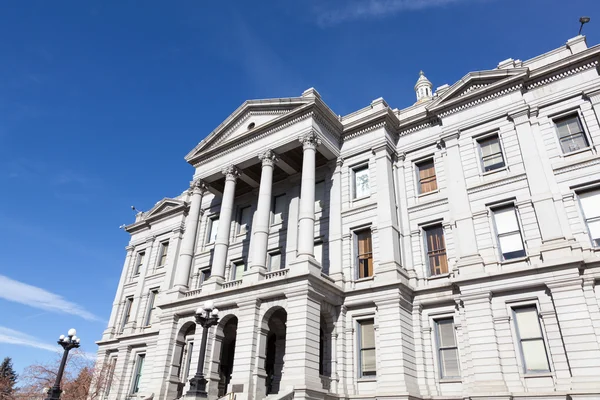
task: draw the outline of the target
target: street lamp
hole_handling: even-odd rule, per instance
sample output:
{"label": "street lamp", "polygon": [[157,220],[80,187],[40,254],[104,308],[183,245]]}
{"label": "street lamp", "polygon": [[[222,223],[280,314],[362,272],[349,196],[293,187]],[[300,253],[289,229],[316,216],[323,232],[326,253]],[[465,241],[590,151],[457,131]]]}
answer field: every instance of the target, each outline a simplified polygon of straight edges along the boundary
{"label": "street lamp", "polygon": [[590,17],[588,17],[584,16],[580,18],[579,21],[581,23],[578,35],[581,35],[582,29],[584,25],[585,24],[589,22],[590,22]]}
{"label": "street lamp", "polygon": [[190,388],[185,397],[192,398],[206,398],[207,396],[206,387],[207,381],[204,376],[203,371],[206,350],[207,342],[207,337],[209,328],[218,323],[218,311],[214,306],[214,302],[209,300],[205,302],[203,306],[198,308],[195,315],[196,323],[200,325],[203,329],[200,350],[199,360],[196,375],[190,379]]}
{"label": "street lamp", "polygon": [[61,335],[57,343],[63,347],[64,351],[54,386],[48,391],[48,396],[45,400],[59,400],[61,393],[60,385],[62,377],[68,356],[69,351],[74,348],[80,348],[80,339],[76,335],[76,330],[72,328],[68,332],[68,336]]}

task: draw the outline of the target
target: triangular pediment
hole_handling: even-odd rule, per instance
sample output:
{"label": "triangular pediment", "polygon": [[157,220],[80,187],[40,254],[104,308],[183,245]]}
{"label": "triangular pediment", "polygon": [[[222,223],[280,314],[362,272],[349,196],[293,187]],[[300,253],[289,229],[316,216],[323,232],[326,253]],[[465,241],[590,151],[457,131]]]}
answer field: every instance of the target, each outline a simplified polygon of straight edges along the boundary
{"label": "triangular pediment", "polygon": [[144,218],[149,219],[155,218],[163,215],[164,214],[169,214],[177,209],[181,209],[185,205],[185,201],[168,198],[165,198],[160,201],[150,210],[146,212]]}
{"label": "triangular pediment", "polygon": [[528,72],[528,68],[513,68],[509,69],[499,69],[484,71],[472,72],[466,75],[426,106],[428,110],[436,109],[445,105],[452,104],[475,97],[481,94],[489,92],[501,88],[514,82],[525,78]]}
{"label": "triangular pediment", "polygon": [[189,163],[201,154],[218,148],[225,147],[232,142],[236,142],[245,137],[249,137],[262,130],[266,127],[277,123],[278,120],[285,118],[289,114],[314,102],[314,98],[308,97],[300,97],[296,98],[286,98],[259,100],[250,100],[245,102],[237,109],[191,151],[185,158]]}

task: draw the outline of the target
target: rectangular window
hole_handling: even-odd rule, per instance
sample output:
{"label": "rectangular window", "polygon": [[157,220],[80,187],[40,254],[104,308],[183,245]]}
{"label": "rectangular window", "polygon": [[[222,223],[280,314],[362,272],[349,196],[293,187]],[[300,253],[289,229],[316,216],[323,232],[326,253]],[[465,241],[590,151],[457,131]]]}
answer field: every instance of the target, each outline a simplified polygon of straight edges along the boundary
{"label": "rectangular window", "polygon": [[160,254],[159,258],[158,267],[162,267],[165,266],[166,262],[169,245],[169,241],[161,243],[160,248]]}
{"label": "rectangular window", "polygon": [[239,209],[238,222],[238,230],[237,234],[243,234],[247,233],[250,229],[252,219],[251,206],[247,206]]}
{"label": "rectangular window", "polygon": [[593,246],[600,247],[600,190],[591,191],[578,194],[579,196],[580,202]]}
{"label": "rectangular window", "polygon": [[503,260],[508,260],[525,256],[526,255],[521,233],[514,206],[513,205],[494,209],[492,210],[496,227],[496,231],[500,250]]}
{"label": "rectangular window", "polygon": [[323,209],[325,197],[325,181],[320,181],[315,183],[315,211],[319,211]]}
{"label": "rectangular window", "polygon": [[314,243],[314,256],[317,261],[321,264],[322,264],[323,260],[323,255],[322,257],[323,249],[323,242],[319,241]]}
{"label": "rectangular window", "polygon": [[269,271],[274,271],[278,270],[282,268],[281,258],[281,254],[280,252],[276,252],[274,253],[270,253],[269,256]]}
{"label": "rectangular window", "polygon": [[371,229],[367,229],[355,232],[356,248],[357,259],[358,277],[359,279],[373,276],[373,267],[372,242]]}
{"label": "rectangular window", "polygon": [[441,378],[456,378],[460,377],[460,373],[458,349],[455,334],[455,328],[453,318],[448,318],[435,321],[436,329],[436,336],[438,351],[438,359]]}
{"label": "rectangular window", "polygon": [[244,261],[237,261],[233,263],[232,272],[232,280],[238,280],[242,279],[243,275],[246,270],[246,265]]}
{"label": "rectangular window", "polygon": [[501,148],[499,139],[498,135],[494,135],[478,140],[478,141],[483,169],[484,172],[486,172],[498,169],[505,167],[505,163]]}
{"label": "rectangular window", "polygon": [[358,322],[359,326],[359,367],[360,365],[359,377],[371,377],[376,375],[376,353],[374,327],[374,320],[363,320]]}
{"label": "rectangular window", "polygon": [[209,269],[205,269],[200,271],[200,284],[204,283],[206,281],[210,278],[211,274],[211,270]]}
{"label": "rectangular window", "polygon": [[192,357],[194,343],[193,341],[189,341],[185,347],[185,364],[183,369],[183,381],[185,382],[188,380],[190,369]]}
{"label": "rectangular window", "polygon": [[272,224],[278,224],[283,222],[284,214],[286,207],[286,195],[282,194],[274,197],[273,202],[273,213]]}
{"label": "rectangular window", "polygon": [[550,370],[548,358],[539,320],[537,309],[534,305],[513,309],[515,324],[524,366],[524,373],[549,372]]}
{"label": "rectangular window", "polygon": [[158,294],[158,289],[154,289],[149,292],[149,293],[147,309],[147,313],[145,319],[144,326],[150,326],[152,321],[151,322],[153,312],[155,308],[155,303],[156,297]]}
{"label": "rectangular window", "polygon": [[416,164],[417,169],[418,173],[419,188],[419,194],[423,194],[437,190],[437,185],[435,167],[433,158],[423,161]]}
{"label": "rectangular window", "polygon": [[126,298],[124,307],[123,316],[121,327],[121,331],[122,331],[126,324],[129,322],[130,318],[133,301],[133,296]]}
{"label": "rectangular window", "polygon": [[431,276],[448,273],[448,266],[443,229],[441,225],[424,228],[426,242],[428,263],[430,274]]}
{"label": "rectangular window", "polygon": [[209,229],[208,242],[206,243],[215,243],[219,225],[219,218],[211,218],[209,221]]}
{"label": "rectangular window", "polygon": [[566,117],[554,120],[558,134],[560,145],[563,153],[565,154],[589,147],[589,143],[582,127],[581,121],[579,119],[578,115],[571,115]]}
{"label": "rectangular window", "polygon": [[142,353],[137,355],[136,363],[135,364],[134,377],[131,394],[132,393],[133,394],[139,393],[141,380],[142,376],[145,359],[145,354]]}
{"label": "rectangular window", "polygon": [[108,398],[111,390],[112,385],[116,367],[117,357],[112,357],[108,363],[108,365],[106,387],[104,395],[105,398]]}
{"label": "rectangular window", "polygon": [[359,198],[366,197],[370,195],[369,172],[368,165],[366,165],[353,169],[354,199]]}
{"label": "rectangular window", "polygon": [[136,262],[134,270],[134,275],[139,275],[140,272],[144,262],[145,256],[145,251],[142,251],[137,254]]}

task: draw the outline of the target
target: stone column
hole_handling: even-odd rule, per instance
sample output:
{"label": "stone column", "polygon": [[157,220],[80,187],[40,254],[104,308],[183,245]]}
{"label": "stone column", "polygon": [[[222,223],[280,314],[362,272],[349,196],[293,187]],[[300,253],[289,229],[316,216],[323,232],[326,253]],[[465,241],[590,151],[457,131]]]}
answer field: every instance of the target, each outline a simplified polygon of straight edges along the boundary
{"label": "stone column", "polygon": [[580,277],[554,282],[546,283],[550,290],[561,332],[566,354],[572,375],[572,390],[598,389],[598,375],[600,375],[600,346],[594,328],[582,286],[583,282]]}
{"label": "stone column", "polygon": [[209,281],[221,283],[225,278],[225,268],[229,244],[231,222],[232,218],[235,193],[235,188],[237,179],[240,175],[239,169],[232,165],[223,169],[222,173],[226,176],[219,218],[219,225],[216,237],[214,248],[213,262],[211,274]]}
{"label": "stone column", "polygon": [[467,273],[483,272],[483,261],[478,251],[477,243],[469,198],[467,192],[466,185],[460,153],[459,141],[460,133],[457,131],[443,137],[439,144],[446,152],[444,159],[447,178],[448,198],[450,213],[455,222],[456,230],[454,235],[456,242],[455,246],[457,254],[458,265],[459,271]]}
{"label": "stone column", "polygon": [[259,154],[258,158],[262,161],[262,170],[261,174],[257,208],[252,228],[252,248],[251,246],[252,260],[250,274],[244,276],[244,280],[256,281],[262,275],[267,271],[266,262],[271,212],[273,173],[274,165],[277,160],[276,154],[272,150],[267,150]]}
{"label": "stone column", "polygon": [[341,168],[344,160],[339,156],[332,176],[332,185],[330,190],[329,221],[329,249],[330,257],[329,276],[336,281],[337,284],[342,285],[344,280],[343,276],[342,249],[342,229],[341,206]]}
{"label": "stone column", "polygon": [[148,366],[148,373],[151,377],[150,382],[151,382],[150,391],[156,394],[155,398],[175,398],[177,391],[177,384],[178,380],[177,376],[172,376],[172,365],[179,360],[174,360],[177,343],[179,317],[176,315],[161,315],[159,323],[159,333],[156,342],[156,346],[152,354],[153,363],[147,363],[144,367]]}
{"label": "stone column", "polygon": [[190,186],[191,196],[191,203],[188,216],[187,215],[185,230],[181,246],[179,260],[176,271],[173,287],[178,290],[182,291],[188,289],[190,273],[192,266],[197,233],[199,220],[202,213],[201,206],[203,195],[207,187],[201,179],[192,181]]}
{"label": "stone column", "polygon": [[314,131],[311,131],[298,138],[303,145],[303,157],[299,214],[298,256],[309,256],[314,258],[315,201],[315,188],[316,148],[322,142]]}
{"label": "stone column", "polygon": [[405,153],[399,155],[395,165],[396,192],[397,192],[398,209],[401,244],[401,259],[403,267],[406,269],[412,284],[416,286],[416,279],[417,275],[414,266],[412,252],[412,247],[406,195],[405,190],[406,186],[405,177],[405,168],[404,164],[406,156]]}
{"label": "stone column", "polygon": [[[373,149],[376,161],[377,213],[377,225],[379,258],[378,262],[375,266],[374,274],[376,280],[387,281],[391,279],[395,280],[399,278],[400,274],[405,275],[401,269],[400,239],[398,222],[396,209],[393,179],[391,149],[385,144]],[[375,244],[375,237],[373,241]]]}
{"label": "stone column", "polygon": [[102,340],[106,340],[112,337],[117,331],[115,326],[119,312],[123,290],[127,276],[130,266],[135,247],[130,245],[126,247],[127,253],[125,261],[123,267],[117,291],[111,312],[108,325],[106,330],[104,331]]}
{"label": "stone column", "polygon": [[[542,256],[546,259],[565,256],[563,252],[558,251],[560,247],[564,247],[565,236],[562,230],[559,217],[555,206],[551,189],[540,152],[543,148],[543,143],[536,142],[530,120],[530,113],[528,109],[514,113],[509,117],[514,124],[520,147],[530,192],[542,238]],[[533,112],[532,117],[537,116]]]}
{"label": "stone column", "polygon": [[491,302],[492,296],[491,292],[464,294],[460,298],[464,305],[465,326],[468,339],[468,346],[472,356],[471,360],[473,367],[471,380],[468,384],[468,390],[474,394],[481,393],[489,393],[493,392],[499,395],[508,392],[504,379],[492,311]]}

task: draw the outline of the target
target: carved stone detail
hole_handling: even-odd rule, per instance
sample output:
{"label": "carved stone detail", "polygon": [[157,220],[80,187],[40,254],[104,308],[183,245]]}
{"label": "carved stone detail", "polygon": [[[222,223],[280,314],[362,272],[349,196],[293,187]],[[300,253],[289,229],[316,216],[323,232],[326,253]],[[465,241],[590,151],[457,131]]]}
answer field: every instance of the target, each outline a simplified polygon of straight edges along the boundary
{"label": "carved stone detail", "polygon": [[279,159],[276,153],[269,149],[268,149],[264,151],[260,153],[259,152],[258,159],[262,161],[262,165],[274,166],[275,163],[279,161]]}
{"label": "carved stone detail", "polygon": [[226,180],[231,180],[235,181],[241,175],[241,171],[234,165],[230,165],[222,169],[222,174],[226,176]]}
{"label": "carved stone detail", "polygon": [[311,131],[307,133],[300,136],[299,140],[302,144],[304,149],[313,148],[311,149],[316,149],[322,142],[320,138],[318,136],[315,131],[311,130]]}

